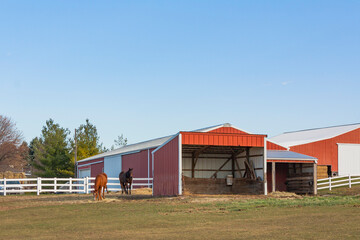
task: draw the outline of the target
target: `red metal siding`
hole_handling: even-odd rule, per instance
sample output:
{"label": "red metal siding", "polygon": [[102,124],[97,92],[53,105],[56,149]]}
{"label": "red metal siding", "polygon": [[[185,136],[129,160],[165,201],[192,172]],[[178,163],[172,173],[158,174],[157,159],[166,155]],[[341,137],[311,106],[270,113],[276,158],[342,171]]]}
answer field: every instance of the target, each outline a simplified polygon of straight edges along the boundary
{"label": "red metal siding", "polygon": [[332,165],[332,171],[338,171],[338,148],[337,143],[349,143],[360,144],[360,128],[352,131],[338,136],[330,139],[319,141],[301,145],[291,147],[290,150],[296,152],[311,156],[318,158],[318,165]]}
{"label": "red metal siding", "polygon": [[245,132],[232,127],[221,127],[210,131],[208,132],[219,133],[230,133],[245,134],[249,134]]}
{"label": "red metal siding", "polygon": [[[104,166],[104,158],[97,158],[99,159],[95,159],[87,161],[82,162],[78,162],[78,169],[89,169],[90,167],[91,173],[91,177],[95,177],[99,174],[103,172]],[[87,164],[91,163],[98,162],[101,161],[103,161],[102,162],[94,164],[83,166],[81,166]]]}
{"label": "red metal siding", "polygon": [[[275,188],[276,191],[287,191],[286,181],[287,179],[288,168],[288,164],[286,163],[276,163],[275,168],[275,179],[276,183]],[[268,162],[267,165],[267,184],[268,192],[272,192],[272,164]]]}
{"label": "red metal siding", "polygon": [[179,135],[166,144],[161,148],[154,153],[154,177],[153,196],[167,196],[178,195],[179,191],[178,187],[179,181]]}
{"label": "red metal siding", "polygon": [[150,148],[149,157],[149,167],[148,164],[148,150],[143,150],[137,153],[130,154],[122,156],[122,170],[126,172],[129,168],[133,168],[133,177],[136,178],[147,178],[148,176],[148,166],[149,168],[149,173],[151,178],[152,176],[152,159],[151,153],[155,148],[151,149]]}
{"label": "red metal siding", "polygon": [[281,146],[274,143],[268,141],[267,144],[267,149],[270,150],[287,150],[287,148]]}
{"label": "red metal siding", "polygon": [[103,172],[104,166],[104,162],[100,163],[90,165],[91,167],[91,177],[95,177],[99,174]]}
{"label": "red metal siding", "polygon": [[182,144],[195,145],[205,145],[228,146],[239,146],[260,147],[264,147],[264,139],[267,135],[254,135],[246,134],[248,135],[236,134],[214,133],[206,132],[208,133],[188,132],[181,132],[182,136]]}

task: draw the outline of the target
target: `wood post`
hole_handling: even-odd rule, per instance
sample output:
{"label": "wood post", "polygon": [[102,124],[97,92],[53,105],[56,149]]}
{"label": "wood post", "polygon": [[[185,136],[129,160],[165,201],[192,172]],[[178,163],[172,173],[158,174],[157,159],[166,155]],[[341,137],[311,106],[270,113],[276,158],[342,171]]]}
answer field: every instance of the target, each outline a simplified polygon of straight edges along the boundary
{"label": "wood post", "polygon": [[210,148],[210,146],[207,146],[203,147],[197,150],[192,153],[192,178],[194,178],[195,172],[195,167],[199,157],[201,153],[205,152],[206,150]]}
{"label": "wood post", "polygon": [[276,172],[275,168],[276,170],[276,166],[275,162],[272,162],[272,192],[275,192],[276,190]]}
{"label": "wood post", "polygon": [[313,165],[313,185],[314,191],[313,189],[314,195],[317,195],[317,165],[315,162]]}
{"label": "wood post", "polygon": [[191,173],[191,177],[194,178],[194,174],[195,162],[195,154],[193,151],[192,156],[192,164]]}
{"label": "wood post", "polygon": [[233,153],[232,158],[232,173],[234,179],[235,177],[235,163],[236,157]]}

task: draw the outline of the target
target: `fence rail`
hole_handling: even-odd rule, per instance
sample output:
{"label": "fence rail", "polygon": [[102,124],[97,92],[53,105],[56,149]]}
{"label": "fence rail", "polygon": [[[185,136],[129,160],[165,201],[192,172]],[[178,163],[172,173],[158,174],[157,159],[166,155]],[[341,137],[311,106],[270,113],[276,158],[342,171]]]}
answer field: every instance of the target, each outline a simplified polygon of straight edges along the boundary
{"label": "fence rail", "polygon": [[[40,195],[40,193],[85,193],[87,194],[94,190],[93,188],[95,179],[95,177],[76,178],[39,178],[9,179],[0,179],[0,195],[5,195],[13,193],[20,193],[33,192],[38,194],[36,195]],[[131,187],[147,187],[152,188],[153,184],[153,178],[133,178],[133,183]],[[121,191],[120,183],[118,178],[108,178],[107,186],[109,191]]]}
{"label": "fence rail", "polygon": [[346,175],[344,176],[339,176],[322,179],[317,180],[317,190],[328,189],[331,191],[332,189],[333,188],[345,186],[348,186],[350,189],[352,185],[360,184],[360,175]]}

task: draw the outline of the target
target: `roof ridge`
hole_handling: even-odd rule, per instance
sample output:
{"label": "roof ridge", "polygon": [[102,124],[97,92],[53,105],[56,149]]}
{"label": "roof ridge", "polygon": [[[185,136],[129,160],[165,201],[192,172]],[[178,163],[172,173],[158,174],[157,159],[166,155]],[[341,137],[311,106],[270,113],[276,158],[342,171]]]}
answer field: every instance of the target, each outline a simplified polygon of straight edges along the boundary
{"label": "roof ridge", "polygon": [[171,135],[160,137],[152,139],[139,142],[126,145],[120,147],[113,150],[111,151],[113,151],[124,148],[125,147],[136,145],[143,143],[149,142],[157,140],[164,138],[170,137],[175,135],[176,134],[171,134]]}
{"label": "roof ridge", "polygon": [[340,127],[349,126],[356,125],[360,125],[360,123],[354,123],[352,124],[336,125],[336,126],[320,127],[318,128],[306,129],[294,131],[285,132],[282,134],[285,134],[299,132],[309,131],[323,129],[331,128]]}
{"label": "roof ridge", "polygon": [[222,126],[226,126],[225,125],[230,123],[223,123],[221,124],[217,124],[212,126],[204,127],[202,128],[189,131],[190,132],[197,132],[207,129],[217,128]]}

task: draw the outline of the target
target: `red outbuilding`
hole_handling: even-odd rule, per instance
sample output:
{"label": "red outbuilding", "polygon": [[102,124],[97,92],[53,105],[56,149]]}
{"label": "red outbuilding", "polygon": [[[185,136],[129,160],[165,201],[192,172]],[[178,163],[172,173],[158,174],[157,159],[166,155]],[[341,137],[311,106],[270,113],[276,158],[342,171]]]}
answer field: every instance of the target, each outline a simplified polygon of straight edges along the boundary
{"label": "red outbuilding", "polygon": [[345,125],[312,129],[290,132],[285,133],[271,138],[271,140],[286,147],[291,151],[312,156],[318,158],[318,167],[317,171],[319,179],[337,175],[360,174],[360,124],[351,124],[349,125]]}
{"label": "red outbuilding", "polygon": [[[315,185],[313,179],[317,159],[309,156],[287,151],[287,148],[267,139],[267,134],[252,134],[227,123],[193,131],[180,131],[176,134],[169,136],[129,145],[122,147],[118,149],[78,161],[77,166],[79,177],[94,176],[103,170],[110,177],[118,177],[120,171],[133,168],[134,178],[153,178],[153,195],[157,196],[172,195],[180,195],[184,193],[193,193],[216,194],[226,193],[245,194],[267,194],[267,192],[279,189],[299,192],[299,188],[293,187],[300,185],[296,182],[299,177],[304,178],[302,181],[301,192],[308,193],[314,193]],[[267,167],[272,171],[267,175]],[[267,180],[271,183],[267,188]]]}

